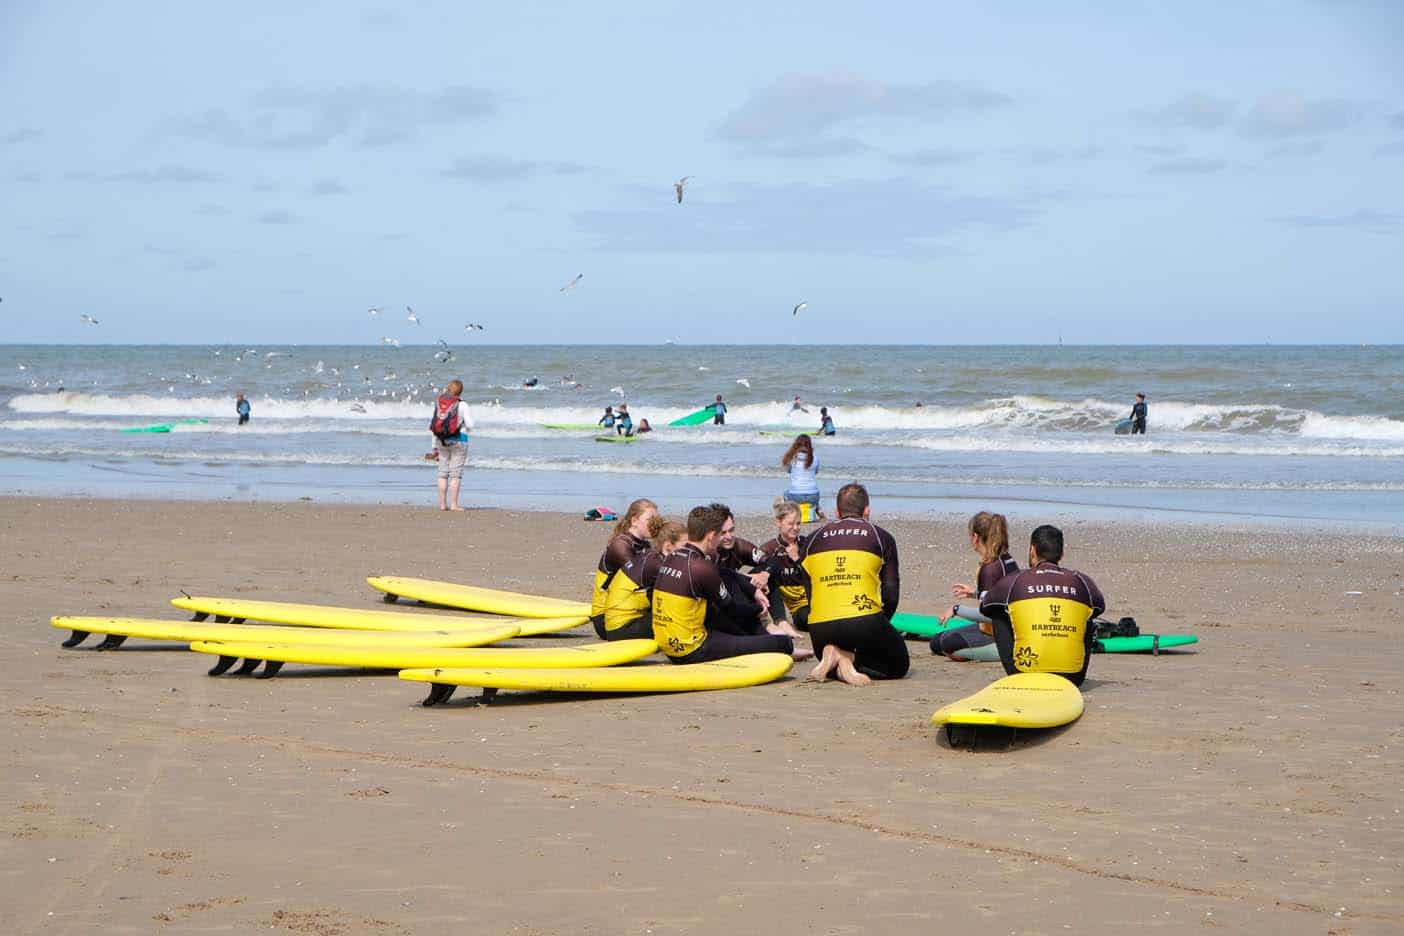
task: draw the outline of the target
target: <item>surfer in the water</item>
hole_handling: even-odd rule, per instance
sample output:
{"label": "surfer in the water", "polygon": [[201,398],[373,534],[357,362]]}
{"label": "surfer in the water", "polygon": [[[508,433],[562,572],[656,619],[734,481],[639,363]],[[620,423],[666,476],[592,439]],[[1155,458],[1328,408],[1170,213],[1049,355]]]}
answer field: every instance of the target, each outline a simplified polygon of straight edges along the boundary
{"label": "surfer in the water", "polygon": [[627,404],[621,403],[617,415],[615,426],[618,435],[627,436],[632,436],[634,433],[634,428],[631,416],[629,415]]}
{"label": "surfer in the water", "polygon": [[1131,426],[1131,434],[1146,434],[1147,409],[1146,398],[1144,392],[1138,392],[1130,414]]}
{"label": "surfer in the water", "polygon": [[660,521],[656,504],[647,498],[633,500],[612,531],[610,539],[600,557],[594,577],[590,617],[598,633],[603,636],[604,614],[609,586],[612,578],[625,563],[647,551],[651,547],[648,538]]}
{"label": "surfer in the water", "polygon": [[607,429],[614,428],[616,421],[615,413],[612,405],[606,405],[603,416],[597,421],[597,425],[602,426]]}
{"label": "surfer in the water", "polygon": [[[1007,522],[1003,514],[982,511],[972,516],[968,523],[968,531],[971,547],[980,557],[981,561],[974,584],[958,583],[951,586],[952,595],[957,599],[975,599],[974,606],[978,607],[979,599],[1006,575],[1018,570],[1017,562],[1009,556]],[[931,641],[931,650],[957,660],[953,654],[960,650],[993,644],[993,625],[972,622],[937,634]]]}
{"label": "surfer in the water", "polygon": [[724,425],[727,408],[721,394],[717,394],[714,402],[711,406],[713,414],[713,425]]}
{"label": "surfer in the water", "polygon": [[820,433],[825,436],[834,436],[836,433],[836,428],[832,417],[828,414],[827,407],[821,407],[820,412],[821,420]]}
{"label": "surfer in the water", "polygon": [[236,394],[236,411],[238,418],[238,425],[241,426],[249,422],[251,413],[251,405],[242,392],[241,392]]}
{"label": "surfer in the water", "polygon": [[1094,630],[1088,623],[1105,610],[1106,602],[1098,587],[1085,574],[1059,566],[1064,552],[1063,532],[1049,524],[1036,527],[1031,536],[1028,569],[1007,575],[986,592],[980,603],[980,612],[994,621],[994,637],[1006,672],[1011,675],[1022,672],[1040,672],[1060,674],[1079,686],[1084,680],[1090,659]]}
{"label": "surfer in the water", "polygon": [[810,610],[808,621],[814,650],[821,660],[807,678],[825,681],[831,674],[852,685],[866,685],[873,679],[894,679],[905,676],[911,664],[904,639],[890,623],[900,599],[900,579],[896,541],[889,532],[872,523],[868,493],[862,485],[851,482],[840,489],[835,501],[838,518],[805,537],[800,545],[801,564],[808,577]]}
{"label": "surfer in the water", "polygon": [[[734,532],[734,518],[727,506],[715,504],[693,508],[687,519],[687,541],[664,560],[655,583],[653,599],[653,637],[671,662],[683,664],[716,660],[755,653],[778,652],[794,655],[793,639],[783,634],[754,633],[755,615],[751,601],[727,587],[713,558],[723,537]],[[763,611],[769,607],[764,591],[756,591],[753,602]]]}
{"label": "surfer in the water", "polygon": [[803,405],[800,395],[795,395],[791,408],[788,415],[791,415],[797,411],[807,414],[809,412]]}
{"label": "surfer in the water", "polygon": [[652,593],[662,561],[686,540],[686,529],[677,521],[661,521],[652,525],[656,528],[652,548],[635,555],[614,574],[607,589],[602,625],[596,625],[597,634],[606,641],[629,639],[653,639],[652,620]]}

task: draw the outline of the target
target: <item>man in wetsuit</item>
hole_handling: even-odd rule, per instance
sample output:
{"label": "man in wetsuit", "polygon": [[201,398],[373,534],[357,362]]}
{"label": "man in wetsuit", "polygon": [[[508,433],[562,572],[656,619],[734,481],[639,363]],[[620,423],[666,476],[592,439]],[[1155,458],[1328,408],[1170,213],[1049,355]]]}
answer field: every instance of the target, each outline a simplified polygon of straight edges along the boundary
{"label": "man in wetsuit", "polygon": [[634,429],[632,419],[628,411],[627,404],[621,404],[618,411],[616,425],[616,429],[617,435],[630,436],[634,435]]}
{"label": "man in wetsuit", "polygon": [[1131,422],[1131,434],[1146,434],[1147,408],[1144,392],[1137,392],[1136,397],[1136,402],[1133,406],[1130,416]]}
{"label": "man in wetsuit", "polygon": [[821,659],[809,677],[822,680],[833,674],[851,685],[866,685],[872,678],[893,679],[906,675],[910,662],[905,640],[889,623],[901,597],[897,547],[891,534],[871,522],[868,492],[862,485],[853,482],[840,488],[836,500],[837,518],[821,527],[800,541],[800,562],[809,579],[809,627],[815,653]]}
{"label": "man in wetsuit", "polygon": [[[738,596],[725,582],[713,558],[723,536],[734,531],[734,521],[728,509],[715,505],[696,507],[688,514],[686,543],[666,558],[658,571],[653,594],[653,636],[663,653],[674,663],[704,662],[759,652],[781,652],[793,655],[794,645],[790,636],[749,632],[754,625],[746,619],[747,613],[738,603]],[[769,606],[764,592],[756,592],[755,601],[763,609]]]}
{"label": "man in wetsuit", "polygon": [[727,411],[727,407],[723,400],[722,395],[717,394],[714,402],[711,406],[713,413],[713,425],[725,425],[725,415]]}
{"label": "man in wetsuit", "polygon": [[1059,566],[1065,546],[1062,532],[1057,527],[1042,524],[1030,535],[1029,568],[1005,576],[981,597],[980,612],[993,620],[994,637],[1006,672],[1011,675],[1023,672],[1043,672],[1060,674],[1080,686],[1087,672],[1094,632],[1089,622],[1105,610],[1105,598],[1088,576]]}

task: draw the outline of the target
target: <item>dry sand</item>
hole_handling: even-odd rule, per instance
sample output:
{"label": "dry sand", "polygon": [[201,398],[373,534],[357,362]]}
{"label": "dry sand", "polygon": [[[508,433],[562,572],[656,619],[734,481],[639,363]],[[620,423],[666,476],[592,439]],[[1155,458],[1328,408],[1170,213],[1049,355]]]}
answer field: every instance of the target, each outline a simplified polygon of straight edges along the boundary
{"label": "dry sand", "polygon": [[[1404,930],[1404,832],[1400,740],[1404,540],[1136,525],[1071,524],[1069,565],[1090,572],[1111,599],[1111,615],[1133,614],[1147,631],[1200,633],[1198,652],[1093,659],[1084,718],[1070,728],[995,751],[950,750],[927,721],[932,710],[1001,676],[996,665],[947,663],[914,641],[911,678],[864,689],[789,681],[748,690],[649,697],[504,696],[492,706],[418,707],[424,688],[387,676],[289,665],[274,681],[204,676],[209,659],[134,641],[117,652],[62,651],[47,618],[60,612],[180,617],[165,601],[180,591],[381,607],[365,574],[409,574],[582,598],[607,528],[562,515],[480,511],[454,515],[406,507],[0,499],[6,643],[0,800],[0,933],[292,932],[321,934],[906,933],[1122,933],[1135,924],[1169,932],[1385,933]],[[904,610],[933,612],[974,567],[958,521],[889,523],[903,551]],[[742,518],[741,533],[761,539],[765,526]]]}

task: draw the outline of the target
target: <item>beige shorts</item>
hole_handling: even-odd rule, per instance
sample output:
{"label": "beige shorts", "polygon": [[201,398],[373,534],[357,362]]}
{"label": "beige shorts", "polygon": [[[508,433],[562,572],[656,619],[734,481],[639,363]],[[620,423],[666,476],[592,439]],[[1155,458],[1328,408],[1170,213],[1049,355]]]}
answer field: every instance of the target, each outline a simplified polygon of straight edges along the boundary
{"label": "beige shorts", "polygon": [[438,463],[438,477],[453,480],[460,479],[467,460],[467,443],[448,443],[436,442],[436,449],[439,453]]}

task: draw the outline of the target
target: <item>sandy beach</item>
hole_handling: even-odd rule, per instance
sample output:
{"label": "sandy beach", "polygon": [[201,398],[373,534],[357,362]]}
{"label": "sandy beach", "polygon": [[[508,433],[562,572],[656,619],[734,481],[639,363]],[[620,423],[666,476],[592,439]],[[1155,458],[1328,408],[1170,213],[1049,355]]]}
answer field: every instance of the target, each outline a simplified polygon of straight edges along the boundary
{"label": "sandy beach", "polygon": [[[462,689],[452,705],[421,709],[422,688],[383,674],[289,666],[273,681],[206,677],[208,658],[143,641],[106,653],[61,649],[51,614],[182,617],[166,603],[181,592],[383,608],[366,574],[412,575],[582,599],[608,527],[563,514],[344,505],[0,498],[6,667],[0,796],[0,932],[416,934],[811,933],[1120,933],[1139,925],[1165,932],[1384,933],[1404,930],[1404,851],[1399,743],[1404,663],[1393,640],[1404,625],[1404,539],[1319,532],[1096,523],[1067,524],[1068,565],[1091,574],[1109,597],[1109,616],[1134,615],[1145,632],[1200,634],[1193,652],[1094,658],[1083,719],[1065,730],[1025,737],[1008,750],[952,751],[929,722],[931,712],[1003,675],[997,665],[948,663],[913,641],[911,677],[863,689],[802,683],[802,664],[783,682],[745,690],[649,697],[509,695],[481,708]],[[903,610],[934,613],[975,569],[960,520],[887,522],[902,550]],[[761,518],[742,517],[738,532],[759,541],[771,533]],[[514,643],[594,639],[585,627],[570,635]],[[1011,530],[1020,559],[1028,524]]]}

